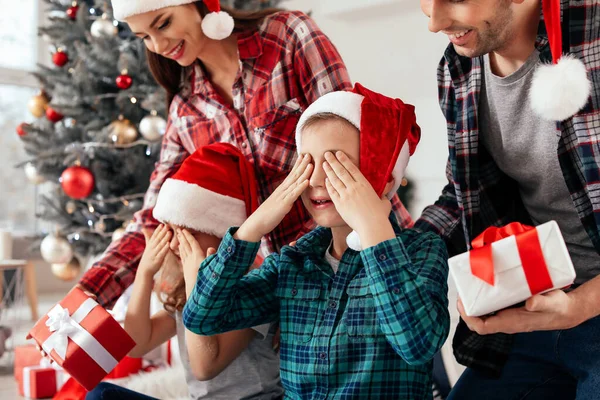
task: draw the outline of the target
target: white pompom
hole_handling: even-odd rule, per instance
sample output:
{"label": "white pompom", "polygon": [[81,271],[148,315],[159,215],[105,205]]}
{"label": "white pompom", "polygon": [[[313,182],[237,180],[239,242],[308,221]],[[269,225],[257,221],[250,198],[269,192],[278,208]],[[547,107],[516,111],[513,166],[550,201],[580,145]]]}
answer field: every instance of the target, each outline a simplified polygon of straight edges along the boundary
{"label": "white pompom", "polygon": [[234,20],[229,14],[223,11],[209,13],[202,19],[202,30],[206,36],[214,40],[221,40],[230,36],[234,28]]}
{"label": "white pompom", "polygon": [[346,240],[347,244],[352,250],[357,251],[361,251],[363,250],[359,235],[356,231],[352,231],[347,237]]}
{"label": "white pompom", "polygon": [[529,97],[534,112],[544,119],[554,121],[563,121],[573,116],[586,105],[591,91],[591,84],[587,74],[586,68],[582,61],[571,55],[563,55],[556,65],[549,64],[539,66],[534,75]]}

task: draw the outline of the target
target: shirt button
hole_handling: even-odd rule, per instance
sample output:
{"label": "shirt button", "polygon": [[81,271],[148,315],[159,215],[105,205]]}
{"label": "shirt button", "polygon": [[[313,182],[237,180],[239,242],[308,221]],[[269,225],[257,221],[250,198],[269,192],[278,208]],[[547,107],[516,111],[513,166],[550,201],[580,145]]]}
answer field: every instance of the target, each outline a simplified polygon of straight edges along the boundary
{"label": "shirt button", "polygon": [[247,148],[247,144],[245,141],[243,144],[242,142],[242,146],[241,144],[242,148],[245,148],[243,149]]}
{"label": "shirt button", "polygon": [[217,279],[218,277],[219,276],[215,273],[213,273],[212,276],[213,279]]}
{"label": "shirt button", "polygon": [[398,294],[400,293],[400,289],[396,287],[397,288],[393,288],[392,290],[394,294]]}
{"label": "shirt button", "polygon": [[233,252],[232,251],[232,247],[230,246],[228,247],[227,247],[226,251],[229,253]]}
{"label": "shirt button", "polygon": [[321,352],[319,355],[320,359],[324,360],[325,358],[326,360],[327,354],[325,352]]}
{"label": "shirt button", "polygon": [[293,288],[291,292],[292,296],[296,296],[298,294],[298,290],[295,288]]}
{"label": "shirt button", "polygon": [[333,301],[333,300],[329,302],[329,307],[333,309],[335,309],[337,305],[336,301]]}
{"label": "shirt button", "polygon": [[382,254],[379,256],[379,258],[381,261],[385,261],[387,259],[386,255]]}

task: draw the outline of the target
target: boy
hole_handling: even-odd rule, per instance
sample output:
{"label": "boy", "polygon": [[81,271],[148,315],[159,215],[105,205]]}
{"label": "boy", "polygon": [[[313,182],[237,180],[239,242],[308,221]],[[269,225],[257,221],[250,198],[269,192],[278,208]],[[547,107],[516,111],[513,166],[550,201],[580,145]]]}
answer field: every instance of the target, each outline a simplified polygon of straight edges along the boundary
{"label": "boy", "polygon": [[[281,325],[281,376],[287,399],[353,398],[431,399],[432,359],[447,337],[449,326],[447,295],[447,256],[444,243],[437,236],[408,230],[400,231],[396,218],[390,218],[390,203],[386,196],[395,193],[420,136],[412,106],[370,91],[357,84],[352,92],[334,92],[321,97],[307,109],[298,123],[296,136],[299,158],[290,174],[277,190],[238,228],[230,228],[216,254],[209,256],[201,266],[196,284],[184,308],[184,325],[193,332],[207,335],[279,320]],[[298,240],[296,244],[268,257],[260,268],[244,276],[258,251],[260,238],[276,227],[299,197],[320,227]],[[180,234],[180,240],[193,244],[189,236]]]}

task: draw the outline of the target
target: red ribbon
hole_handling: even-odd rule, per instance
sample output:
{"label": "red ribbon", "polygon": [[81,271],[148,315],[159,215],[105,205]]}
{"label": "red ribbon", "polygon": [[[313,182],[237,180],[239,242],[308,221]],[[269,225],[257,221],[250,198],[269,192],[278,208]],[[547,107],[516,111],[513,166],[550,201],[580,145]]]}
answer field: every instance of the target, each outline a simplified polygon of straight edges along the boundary
{"label": "red ribbon", "polygon": [[540,293],[553,287],[553,285],[542,250],[537,231],[534,227],[515,222],[500,228],[496,227],[490,227],[472,241],[472,249],[470,252],[470,264],[472,274],[480,279],[493,286],[495,284],[493,259],[492,252],[492,243],[511,236],[515,236],[519,253],[526,279],[532,295]]}

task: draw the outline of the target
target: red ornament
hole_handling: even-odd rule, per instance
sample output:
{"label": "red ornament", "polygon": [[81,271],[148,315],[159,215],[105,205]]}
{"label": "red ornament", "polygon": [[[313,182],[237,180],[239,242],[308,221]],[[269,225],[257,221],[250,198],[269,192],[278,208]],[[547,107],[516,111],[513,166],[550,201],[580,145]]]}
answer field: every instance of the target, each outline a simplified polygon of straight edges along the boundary
{"label": "red ornament", "polygon": [[53,54],[53,55],[52,59],[54,64],[60,67],[66,65],[68,61],[68,57],[66,53],[60,50]]}
{"label": "red ornament", "polygon": [[63,115],[57,112],[57,111],[50,107],[49,106],[46,110],[46,116],[50,121],[55,123],[63,119],[64,117]]}
{"label": "red ornament", "polygon": [[22,137],[26,135],[26,131],[24,129],[24,125],[25,127],[26,123],[22,123],[18,125],[16,130],[19,136]]}
{"label": "red ornament", "polygon": [[83,199],[89,196],[93,192],[95,184],[95,179],[91,171],[87,168],[79,166],[73,166],[64,170],[61,176],[60,182],[65,194],[74,199]]}
{"label": "red ornament", "polygon": [[79,8],[79,6],[75,5],[66,10],[66,13],[68,17],[72,20],[75,20],[76,18],[77,12]]}
{"label": "red ornament", "polygon": [[116,79],[116,84],[119,88],[124,90],[130,88],[132,84],[132,77],[126,74],[121,74],[123,75],[119,75]]}

